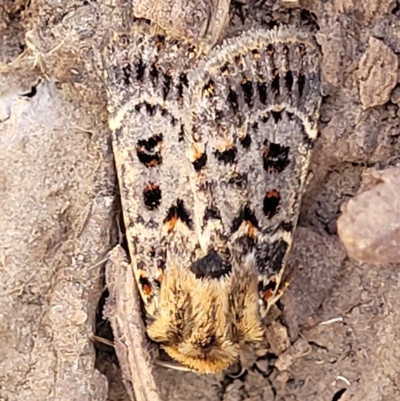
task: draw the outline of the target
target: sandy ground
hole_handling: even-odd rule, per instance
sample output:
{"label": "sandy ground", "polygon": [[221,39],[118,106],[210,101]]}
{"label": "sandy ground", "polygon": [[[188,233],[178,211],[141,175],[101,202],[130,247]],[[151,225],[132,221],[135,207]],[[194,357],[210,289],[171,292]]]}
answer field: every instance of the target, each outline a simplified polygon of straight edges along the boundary
{"label": "sandy ground", "polygon": [[[0,400],[128,400],[121,378],[116,356],[109,346],[92,346],[91,333],[110,334],[109,326],[100,316],[104,298],[104,263],[107,253],[118,240],[116,218],[119,210],[107,120],[105,96],[98,51],[109,34],[129,24],[130,4],[122,1],[5,1],[0,6],[0,209],[3,213],[0,225]],[[237,378],[232,374],[204,376],[158,368],[156,376],[166,400],[376,401],[400,400],[400,340],[398,334],[400,323],[400,275],[398,266],[361,263],[348,258],[338,238],[336,225],[341,205],[356,194],[366,169],[396,166],[400,158],[400,79],[399,68],[400,42],[400,3],[393,0],[339,0],[287,2],[267,0],[248,5],[232,4],[230,33],[252,26],[272,27],[278,23],[290,23],[314,33],[322,51],[323,100],[319,136],[312,166],[313,178],[306,194],[288,272],[293,274],[292,283],[276,309],[267,329],[268,347],[257,355],[249,354],[244,373]]]}

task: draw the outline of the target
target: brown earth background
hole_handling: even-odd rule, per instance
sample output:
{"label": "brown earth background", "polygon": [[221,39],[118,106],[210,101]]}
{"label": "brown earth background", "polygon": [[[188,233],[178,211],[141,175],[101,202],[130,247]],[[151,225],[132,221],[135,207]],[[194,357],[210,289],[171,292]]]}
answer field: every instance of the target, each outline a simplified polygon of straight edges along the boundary
{"label": "brown earth background", "polygon": [[[94,331],[105,336],[110,327],[100,316],[104,296],[104,264],[108,252],[118,240],[117,216],[119,211],[116,184],[107,119],[105,88],[101,76],[100,48],[112,31],[123,29],[131,22],[131,4],[122,0],[88,1],[66,0],[1,0],[0,5],[0,211],[0,401],[38,400],[128,400],[113,348],[94,344],[89,338]],[[400,399],[400,270],[396,264],[373,265],[377,261],[366,256],[363,264],[350,259],[338,239],[336,225],[341,206],[359,191],[363,173],[369,169],[386,169],[399,163],[400,135],[400,2],[393,0],[326,0],[294,1],[264,0],[248,4],[232,3],[229,34],[256,26],[271,28],[278,24],[291,24],[314,33],[322,53],[322,85],[323,97],[318,140],[311,169],[313,177],[306,193],[288,271],[293,273],[292,283],[276,309],[267,329],[266,347],[244,360],[245,370],[238,378],[233,374],[205,376],[159,368],[156,376],[166,400],[281,401],[393,401]],[[397,216],[371,197],[376,213],[364,213],[365,224],[379,229],[383,221]]]}

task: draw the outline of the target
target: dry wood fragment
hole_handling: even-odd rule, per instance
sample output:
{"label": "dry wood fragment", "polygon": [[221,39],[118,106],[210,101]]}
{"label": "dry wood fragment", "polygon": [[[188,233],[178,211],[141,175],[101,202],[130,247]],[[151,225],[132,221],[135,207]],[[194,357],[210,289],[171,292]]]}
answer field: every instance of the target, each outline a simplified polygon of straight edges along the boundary
{"label": "dry wood fragment", "polygon": [[124,251],[121,246],[116,246],[110,253],[110,259],[106,268],[106,280],[110,295],[107,301],[105,315],[110,321],[114,335],[114,344],[123,375],[123,380],[131,399],[138,401],[162,401],[158,387],[154,379],[152,362],[150,356],[149,347],[141,314],[139,293],[129,264]]}
{"label": "dry wood fragment", "polygon": [[153,23],[166,31],[168,35],[187,41],[201,48],[202,50],[207,51],[221,39],[229,21],[229,12],[230,0],[204,0],[200,1],[188,0],[165,0],[161,1],[147,0],[140,0],[134,3],[134,17],[148,19]]}

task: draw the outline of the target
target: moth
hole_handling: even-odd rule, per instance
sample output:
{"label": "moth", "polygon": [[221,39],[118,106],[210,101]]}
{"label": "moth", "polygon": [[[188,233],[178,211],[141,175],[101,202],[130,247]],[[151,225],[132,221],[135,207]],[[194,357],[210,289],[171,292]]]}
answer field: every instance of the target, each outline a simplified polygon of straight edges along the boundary
{"label": "moth", "polygon": [[147,335],[177,361],[189,368],[202,373],[214,373],[225,369],[238,359],[245,344],[259,342],[263,337],[265,316],[279,297],[282,278],[297,221],[312,151],[317,135],[317,123],[321,99],[320,89],[319,50],[311,36],[294,28],[283,27],[275,30],[249,30],[215,48],[206,56],[198,56],[193,47],[177,40],[137,30],[129,35],[116,35],[104,55],[113,146],[131,263],[144,306]]}

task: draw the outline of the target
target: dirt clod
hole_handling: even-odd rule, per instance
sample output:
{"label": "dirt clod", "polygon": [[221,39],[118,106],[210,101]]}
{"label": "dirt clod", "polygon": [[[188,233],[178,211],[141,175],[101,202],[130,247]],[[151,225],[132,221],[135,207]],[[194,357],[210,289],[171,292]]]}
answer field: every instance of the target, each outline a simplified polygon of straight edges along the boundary
{"label": "dirt clod", "polygon": [[389,47],[385,45],[382,41],[370,36],[367,50],[362,57],[359,64],[360,74],[360,99],[365,109],[385,104],[390,98],[391,93],[396,85],[397,81],[398,58]]}
{"label": "dirt clod", "polygon": [[400,167],[393,167],[385,170],[378,171],[374,169],[366,171],[363,175],[362,185],[357,195],[342,206],[342,214],[338,220],[338,235],[346,247],[348,254],[355,259],[364,262],[377,264],[400,263]]}

